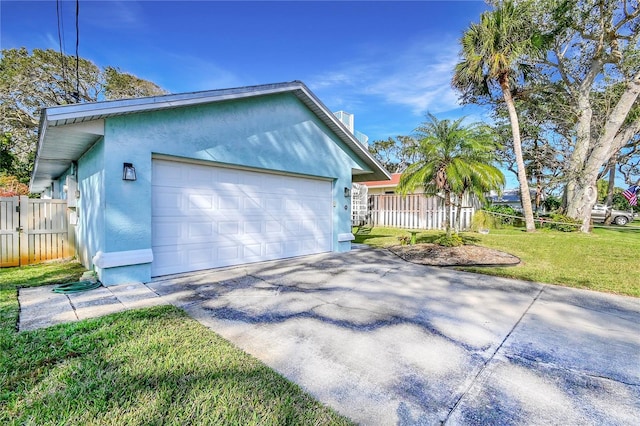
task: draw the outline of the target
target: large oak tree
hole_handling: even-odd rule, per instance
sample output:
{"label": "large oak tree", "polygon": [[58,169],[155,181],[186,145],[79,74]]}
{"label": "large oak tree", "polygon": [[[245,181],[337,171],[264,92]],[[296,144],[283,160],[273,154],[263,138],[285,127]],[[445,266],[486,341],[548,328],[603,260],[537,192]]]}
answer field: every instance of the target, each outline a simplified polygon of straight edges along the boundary
{"label": "large oak tree", "polygon": [[[640,8],[638,0],[607,1],[599,0],[546,0],[538,3],[536,25],[547,33],[553,44],[546,59],[541,65],[546,76],[552,80],[560,82],[569,105],[571,115],[575,121],[574,146],[569,160],[566,190],[567,215],[582,220],[582,232],[589,232],[591,210],[597,199],[597,179],[610,160],[640,132],[640,120],[630,114],[637,102],[640,91]],[[619,94],[608,110],[598,114],[596,104],[602,92],[615,85],[619,88]]]}
{"label": "large oak tree", "polygon": [[31,53],[24,48],[2,50],[0,60],[0,131],[3,153],[2,160],[3,172],[16,175],[23,180],[28,180],[36,147],[40,110],[50,106],[134,97],[151,96],[166,93],[163,89],[153,83],[121,71],[114,67],[101,68],[89,60],[67,55],[63,55],[53,50],[34,49]]}

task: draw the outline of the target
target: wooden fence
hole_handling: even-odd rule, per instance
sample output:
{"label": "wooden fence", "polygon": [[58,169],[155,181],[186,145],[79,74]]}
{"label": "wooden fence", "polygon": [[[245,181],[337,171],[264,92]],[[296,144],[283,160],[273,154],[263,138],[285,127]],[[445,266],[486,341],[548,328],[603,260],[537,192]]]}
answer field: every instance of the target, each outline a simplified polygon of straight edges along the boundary
{"label": "wooden fence", "polygon": [[30,199],[26,196],[16,197],[0,197],[0,267],[25,265],[50,260],[71,257],[75,254],[73,236],[73,231],[68,224],[66,200],[40,199]]}
{"label": "wooden fence", "polygon": [[[392,194],[393,195],[369,195],[366,223],[371,226],[381,226],[412,229],[444,229],[446,219],[444,201],[441,197],[426,197],[422,194],[415,194],[404,196]],[[477,206],[470,200],[463,200],[464,204],[469,206],[460,208],[462,230],[470,228],[473,215]],[[451,225],[456,224],[458,208],[451,206]]]}

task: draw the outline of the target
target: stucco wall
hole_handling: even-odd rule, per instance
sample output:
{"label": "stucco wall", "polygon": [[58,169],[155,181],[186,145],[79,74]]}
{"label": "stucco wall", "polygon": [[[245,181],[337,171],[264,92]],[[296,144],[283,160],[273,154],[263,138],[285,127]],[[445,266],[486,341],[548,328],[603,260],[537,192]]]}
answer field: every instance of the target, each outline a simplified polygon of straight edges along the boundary
{"label": "stucco wall", "polygon": [[[350,199],[344,196],[344,188],[351,188],[351,168],[369,170],[313,113],[292,94],[279,94],[256,98],[115,117],[106,120],[103,152],[104,162],[104,200],[101,204],[102,221],[104,228],[104,241],[97,246],[106,253],[151,249],[151,167],[153,155],[165,155],[209,161],[218,164],[240,165],[258,169],[273,170],[332,179],[334,183],[333,250],[338,251],[350,250],[350,242],[338,242],[338,233],[350,233]],[[101,280],[107,284],[116,279],[121,281],[127,272],[121,267],[101,270]],[[150,264],[131,267],[131,280],[148,281],[151,273]],[[124,162],[134,163],[138,179],[134,182],[122,181],[122,167]]]}
{"label": "stucco wall", "polygon": [[105,218],[104,163],[105,142],[102,138],[78,160],[78,189],[81,197],[77,200],[77,223],[76,227],[77,255],[82,264],[89,269],[93,269],[92,257],[105,247]]}

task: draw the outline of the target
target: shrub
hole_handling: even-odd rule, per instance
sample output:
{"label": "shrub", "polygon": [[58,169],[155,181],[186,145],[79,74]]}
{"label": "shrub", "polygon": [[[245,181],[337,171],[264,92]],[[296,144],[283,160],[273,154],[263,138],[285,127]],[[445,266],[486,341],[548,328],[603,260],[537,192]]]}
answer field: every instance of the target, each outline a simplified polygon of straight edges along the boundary
{"label": "shrub", "polygon": [[547,195],[547,196],[543,202],[543,205],[547,211],[555,211],[559,209],[561,207],[562,203],[561,199],[559,197],[552,195]]}
{"label": "shrub", "polygon": [[[498,213],[504,215],[521,217],[521,214],[513,208],[509,206],[505,205],[490,205],[483,210],[490,212]],[[495,217],[497,228],[500,225],[513,225],[521,219],[516,218],[497,215],[491,215]]]}
{"label": "shrub", "polygon": [[581,221],[576,220],[567,216],[560,214],[551,214],[550,217],[551,222],[549,224],[549,228],[564,232],[573,232],[578,230],[581,225]]}
{"label": "shrub", "polygon": [[460,246],[464,244],[462,238],[457,234],[453,234],[449,237],[445,234],[442,235],[435,240],[434,239],[434,243],[442,246],[449,247],[455,247]]}
{"label": "shrub", "polygon": [[477,210],[474,214],[471,225],[472,230],[477,232],[482,229],[495,229],[500,228],[501,223],[500,222],[499,217],[492,214],[483,210]]}
{"label": "shrub", "polygon": [[400,245],[405,245],[409,244],[410,240],[410,237],[408,236],[399,236],[398,238]]}

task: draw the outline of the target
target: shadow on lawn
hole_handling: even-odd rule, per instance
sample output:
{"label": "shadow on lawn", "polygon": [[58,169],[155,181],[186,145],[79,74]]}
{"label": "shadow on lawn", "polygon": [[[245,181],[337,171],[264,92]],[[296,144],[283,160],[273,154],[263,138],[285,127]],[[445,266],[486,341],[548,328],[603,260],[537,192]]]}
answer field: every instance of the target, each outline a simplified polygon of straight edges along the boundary
{"label": "shadow on lawn", "polygon": [[[268,423],[287,424],[350,424],[347,420],[325,410],[297,386],[248,355],[237,350],[231,344],[188,319],[184,312],[174,307],[164,306],[115,314],[106,317],[24,333],[16,336],[13,358],[25,360],[8,376],[6,396],[17,401],[29,400],[28,410],[0,413],[0,422],[27,422],[35,416],[43,423],[86,423],[88,419],[96,423],[133,423],[160,424],[170,418],[176,423],[188,424],[194,421],[210,424],[223,424],[232,421],[242,424],[255,424],[256,416]],[[73,377],[60,386],[55,379],[72,365]],[[181,348],[181,353],[176,352],[175,347]],[[166,328],[174,332],[167,335]],[[250,411],[245,407],[258,407]]]}

